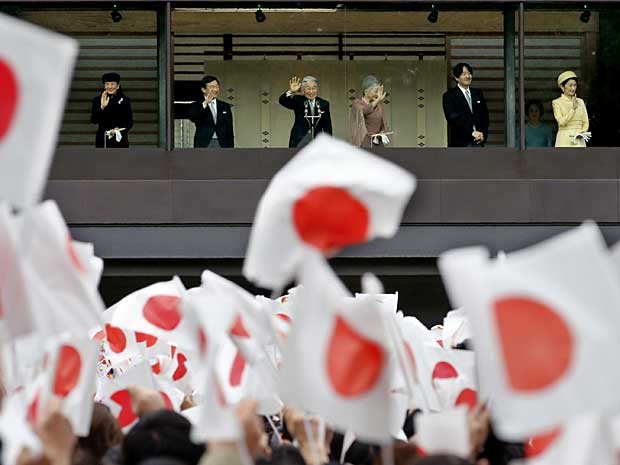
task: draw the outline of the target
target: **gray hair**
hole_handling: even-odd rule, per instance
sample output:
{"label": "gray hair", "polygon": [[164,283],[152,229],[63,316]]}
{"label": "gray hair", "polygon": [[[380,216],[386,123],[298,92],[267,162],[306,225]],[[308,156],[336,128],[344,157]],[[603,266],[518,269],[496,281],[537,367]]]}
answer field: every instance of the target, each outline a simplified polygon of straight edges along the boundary
{"label": "gray hair", "polygon": [[307,84],[314,83],[318,86],[319,85],[319,81],[316,77],[308,75],[303,78],[301,82],[301,88],[303,89]]}
{"label": "gray hair", "polygon": [[372,75],[367,75],[369,76],[364,77],[362,81],[362,86],[361,86],[364,93],[370,89],[378,85],[380,85],[380,80],[376,77]]}

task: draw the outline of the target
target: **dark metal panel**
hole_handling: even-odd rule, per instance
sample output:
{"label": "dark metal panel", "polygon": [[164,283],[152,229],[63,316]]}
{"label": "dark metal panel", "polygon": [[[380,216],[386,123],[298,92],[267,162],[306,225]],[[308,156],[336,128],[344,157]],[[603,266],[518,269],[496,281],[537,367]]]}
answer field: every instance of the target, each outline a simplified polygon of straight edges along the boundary
{"label": "dark metal panel", "polygon": [[88,211],[87,198],[88,182],[84,181],[65,181],[59,180],[57,181],[49,181],[44,192],[43,199],[52,199],[56,201],[59,206],[64,218],[75,223],[85,223],[92,219],[92,214]]}
{"label": "dark metal panel", "polygon": [[[84,222],[94,224],[148,224],[173,223],[171,203],[171,181],[88,181],[85,187],[89,219]],[[72,220],[70,217],[66,219],[70,224]]]}
{"label": "dark metal panel", "polygon": [[617,165],[620,160],[620,151],[616,149],[600,148],[575,149],[571,148],[555,148],[551,149],[528,149],[522,153],[526,163],[525,177],[532,179],[617,179]]}
{"label": "dark metal panel", "polygon": [[[71,232],[75,239],[94,243],[96,254],[106,259],[155,259],[159,258],[176,259],[207,258],[215,259],[244,258],[250,231],[249,226],[178,226],[71,226]],[[565,231],[575,225],[566,225],[409,225],[401,227],[395,237],[389,240],[376,240],[363,245],[346,249],[338,256],[354,258],[392,258],[435,257],[449,249],[484,244],[493,253],[502,250],[509,252],[523,248]],[[609,245],[620,239],[620,225],[602,225],[601,229]]]}
{"label": "dark metal panel", "polygon": [[441,223],[492,223],[496,222],[525,223],[530,222],[530,189],[528,181],[520,180],[441,180]]}
{"label": "dark metal panel", "polygon": [[252,223],[256,207],[269,181],[265,180],[211,180],[207,181],[172,181],[172,197],[173,223],[207,223],[211,224],[228,223]]}
{"label": "dark metal panel", "polygon": [[415,193],[404,212],[402,222],[405,223],[438,223],[441,221],[440,212],[440,203],[441,199],[440,184],[440,180],[419,180]]}
{"label": "dark metal panel", "polygon": [[506,149],[484,148],[477,149],[467,148],[453,149],[445,152],[442,158],[441,171],[441,179],[516,179],[523,178],[525,169],[521,156],[518,150],[512,149]]}
{"label": "dark metal panel", "polygon": [[169,179],[169,157],[166,151],[154,148],[126,149],[97,149],[93,148],[71,149],[57,149],[52,165],[49,180],[130,180]]}
{"label": "dark metal panel", "polygon": [[171,167],[171,175],[173,179],[270,179],[284,163],[277,163],[273,170],[263,170],[261,161],[269,155],[262,151],[235,149],[221,149],[217,150],[205,149],[188,149],[184,150],[175,150],[170,157]]}
{"label": "dark metal panel", "polygon": [[587,219],[591,219],[602,222],[618,222],[618,180],[587,180],[537,180],[531,181],[532,193],[532,221],[539,222],[579,222]]}

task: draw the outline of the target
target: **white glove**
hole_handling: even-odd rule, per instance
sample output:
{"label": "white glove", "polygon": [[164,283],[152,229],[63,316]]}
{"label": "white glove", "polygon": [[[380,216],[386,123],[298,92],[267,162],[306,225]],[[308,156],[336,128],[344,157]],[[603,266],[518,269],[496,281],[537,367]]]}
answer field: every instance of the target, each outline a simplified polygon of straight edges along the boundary
{"label": "white glove", "polygon": [[372,143],[375,144],[379,144],[379,139],[383,145],[386,145],[390,143],[389,137],[387,135],[383,134],[377,134],[373,136],[372,137]]}
{"label": "white glove", "polygon": [[577,145],[578,143],[578,139],[581,138],[582,138],[587,144],[592,136],[591,132],[582,132],[584,133],[580,133],[574,136],[572,140],[573,144]]}

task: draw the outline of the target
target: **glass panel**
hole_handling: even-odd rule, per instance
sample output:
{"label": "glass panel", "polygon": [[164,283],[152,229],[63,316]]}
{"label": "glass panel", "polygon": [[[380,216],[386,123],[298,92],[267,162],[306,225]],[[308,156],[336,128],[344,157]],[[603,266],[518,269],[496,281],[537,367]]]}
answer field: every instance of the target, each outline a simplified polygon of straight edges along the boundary
{"label": "glass panel", "polygon": [[[288,147],[294,119],[293,112],[281,105],[278,100],[288,88],[290,77],[316,76],[319,80],[318,96],[328,101],[334,136],[351,141],[351,108],[355,100],[362,97],[362,79],[370,74],[382,82],[386,96],[382,103],[385,125],[381,127],[381,118],[370,123],[371,132],[389,132],[389,147],[443,147],[447,145],[447,126],[442,107],[442,94],[456,83],[451,75],[452,67],[460,62],[469,62],[475,70],[473,86],[481,89],[487,98],[490,115],[489,145],[503,145],[504,128],[503,63],[503,21],[501,11],[443,11],[439,9],[418,11],[353,9],[339,5],[333,8],[302,7],[295,8],[231,9],[178,8],[173,12],[175,103],[175,146],[194,147],[195,126],[189,119],[191,102],[203,100],[200,81],[207,74],[218,77],[220,85],[218,99],[231,106],[236,147]],[[199,137],[201,146],[212,142],[213,132],[209,130]],[[360,121],[353,118],[354,127],[359,128]]]}
{"label": "glass panel", "polygon": [[73,78],[59,138],[59,146],[95,146],[96,125],[91,123],[91,103],[93,98],[99,98],[102,92],[102,74],[115,71],[121,75],[121,89],[131,102],[134,124],[128,136],[131,147],[155,147],[158,143],[158,68],[156,25],[156,13],[152,11],[110,10],[19,10],[17,17],[73,37],[80,42],[80,51]]}
{"label": "glass panel", "polygon": [[[620,102],[620,90],[614,82],[620,68],[620,57],[617,52],[620,41],[620,11],[617,5],[601,11],[582,9],[555,11],[542,11],[530,10],[526,12],[525,82],[528,123],[526,127],[527,147],[534,147],[547,144],[569,147],[592,146],[617,146],[620,126],[614,113]],[[591,140],[586,142],[578,135],[588,131],[592,133]],[[565,91],[559,87],[558,79],[561,74],[566,82]],[[539,116],[541,105],[543,110],[541,119]],[[574,73],[577,79],[569,80]],[[551,131],[550,142],[546,136]]]}

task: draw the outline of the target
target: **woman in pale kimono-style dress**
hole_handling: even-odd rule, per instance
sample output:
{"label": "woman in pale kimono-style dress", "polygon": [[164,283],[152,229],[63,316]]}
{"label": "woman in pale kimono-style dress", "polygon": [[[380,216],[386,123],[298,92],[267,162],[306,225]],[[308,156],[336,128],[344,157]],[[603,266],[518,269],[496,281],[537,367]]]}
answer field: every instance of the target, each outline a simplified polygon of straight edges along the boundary
{"label": "woman in pale kimono-style dress", "polygon": [[362,82],[362,96],[355,99],[352,103],[350,117],[351,140],[353,145],[360,147],[369,148],[383,145],[383,137],[378,137],[372,138],[371,136],[377,134],[387,132],[387,127],[384,115],[384,109],[382,103],[386,96],[383,86],[377,78],[373,76],[366,76]]}
{"label": "woman in pale kimono-style dress", "polygon": [[577,86],[577,77],[575,73],[571,71],[565,71],[559,75],[557,81],[559,86],[563,93],[560,97],[552,101],[554,116],[558,124],[558,131],[555,144],[556,147],[586,147],[587,138],[574,136],[588,132],[589,126],[588,115],[584,101],[576,96]]}

